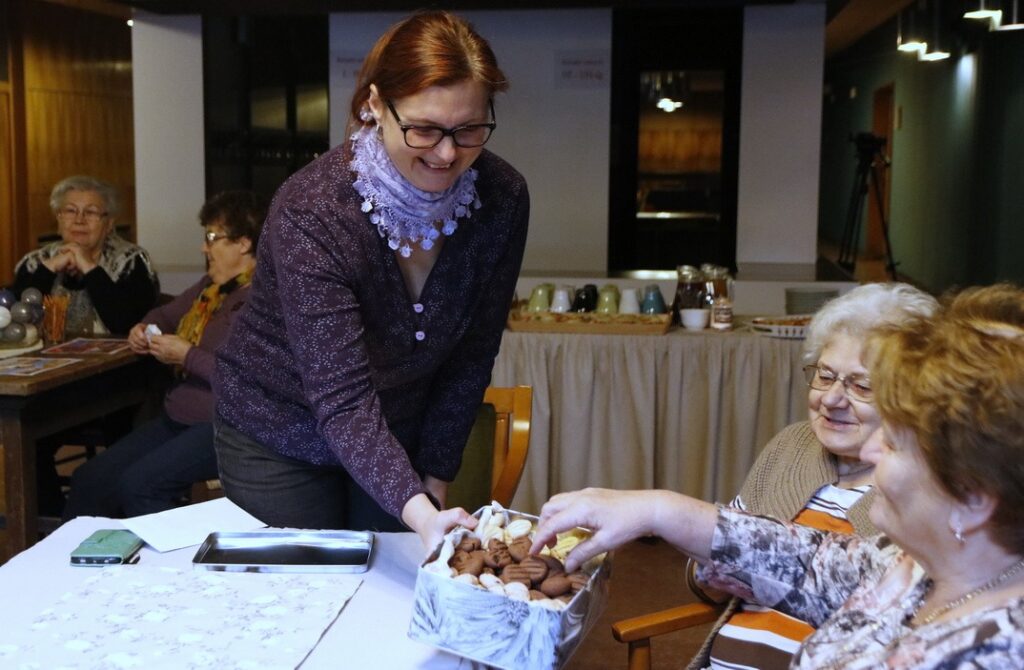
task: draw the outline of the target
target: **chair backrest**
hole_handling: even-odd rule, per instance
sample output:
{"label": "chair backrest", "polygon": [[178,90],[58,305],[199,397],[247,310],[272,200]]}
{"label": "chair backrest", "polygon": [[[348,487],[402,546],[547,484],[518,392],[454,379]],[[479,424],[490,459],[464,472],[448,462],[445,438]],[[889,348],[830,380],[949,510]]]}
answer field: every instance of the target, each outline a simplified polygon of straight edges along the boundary
{"label": "chair backrest", "polygon": [[471,512],[495,499],[507,508],[511,503],[523,473],[529,446],[529,437],[532,412],[532,389],[526,385],[509,388],[488,387],[485,392],[483,403],[463,455],[463,462],[455,481],[449,487],[447,507],[461,506]]}

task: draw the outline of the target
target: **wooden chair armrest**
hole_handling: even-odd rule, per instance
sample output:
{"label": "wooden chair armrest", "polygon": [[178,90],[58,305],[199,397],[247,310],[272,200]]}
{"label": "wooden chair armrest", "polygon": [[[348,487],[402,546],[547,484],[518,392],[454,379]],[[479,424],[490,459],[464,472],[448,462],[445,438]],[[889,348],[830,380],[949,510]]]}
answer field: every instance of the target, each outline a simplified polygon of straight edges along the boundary
{"label": "wooden chair armrest", "polygon": [[716,621],[724,609],[724,605],[714,606],[703,603],[693,603],[614,622],[612,626],[613,635],[619,642],[632,642]]}

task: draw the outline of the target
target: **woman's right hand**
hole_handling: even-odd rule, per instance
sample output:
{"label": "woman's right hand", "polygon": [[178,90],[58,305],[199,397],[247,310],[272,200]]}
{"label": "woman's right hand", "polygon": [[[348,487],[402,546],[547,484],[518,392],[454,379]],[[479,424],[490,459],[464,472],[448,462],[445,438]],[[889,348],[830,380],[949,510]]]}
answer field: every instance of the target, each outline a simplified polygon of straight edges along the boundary
{"label": "woman's right hand", "polygon": [[142,355],[149,353],[149,342],[145,332],[147,324],[143,323],[138,323],[133,327],[129,333],[128,340],[129,347],[134,353]]}
{"label": "woman's right hand", "polygon": [[75,268],[74,259],[74,255],[67,247],[62,247],[56,255],[50,258],[43,260],[42,263],[46,268],[55,274],[66,272],[70,272]]}
{"label": "woman's right hand", "polygon": [[543,506],[531,553],[538,553],[543,546],[554,544],[558,533],[581,527],[591,531],[591,535],[571,550],[565,562],[566,570],[571,572],[594,556],[614,549],[641,536],[654,535],[661,537],[681,551],[699,560],[705,560],[709,554],[717,513],[716,506],[675,492],[659,490],[624,491],[589,488],[580,491],[555,495]]}

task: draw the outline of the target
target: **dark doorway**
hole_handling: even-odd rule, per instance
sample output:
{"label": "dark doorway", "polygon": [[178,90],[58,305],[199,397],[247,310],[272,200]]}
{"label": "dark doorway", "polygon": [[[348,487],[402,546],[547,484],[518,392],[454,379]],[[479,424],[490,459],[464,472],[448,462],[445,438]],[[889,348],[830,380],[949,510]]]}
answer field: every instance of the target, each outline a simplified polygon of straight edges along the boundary
{"label": "dark doorway", "polygon": [[250,189],[271,197],[288,176],[329,148],[328,112],[328,21],[326,15],[260,16],[204,16],[203,23],[207,195],[226,189]]}
{"label": "dark doorway", "polygon": [[670,270],[681,264],[715,263],[735,269],[736,225],[736,189],[738,166],[739,102],[742,44],[742,9],[735,8],[719,10],[616,10],[613,16],[613,68],[611,118],[611,161],[609,199],[609,273],[616,274],[638,270]]}

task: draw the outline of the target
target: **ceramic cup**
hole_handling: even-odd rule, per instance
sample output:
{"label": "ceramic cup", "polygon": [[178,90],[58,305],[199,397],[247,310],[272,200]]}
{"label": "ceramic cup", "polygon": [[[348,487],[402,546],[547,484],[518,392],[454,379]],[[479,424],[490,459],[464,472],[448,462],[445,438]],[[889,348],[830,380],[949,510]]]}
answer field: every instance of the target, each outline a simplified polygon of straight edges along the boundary
{"label": "ceramic cup", "polygon": [[528,311],[533,312],[542,312],[550,310],[550,297],[544,285],[537,285],[532,291],[528,306]]}
{"label": "ceramic cup", "polygon": [[679,310],[680,316],[680,320],[685,329],[690,330],[703,330],[709,325],[710,309],[685,308]]}
{"label": "ceramic cup", "polygon": [[657,284],[652,284],[645,287],[643,300],[641,304],[641,312],[647,314],[661,314],[667,311],[664,299]]}
{"label": "ceramic cup", "polygon": [[604,314],[616,314],[619,310],[617,294],[615,290],[605,287],[599,292],[596,312]]}
{"label": "ceramic cup", "polygon": [[569,289],[564,287],[555,290],[550,307],[550,312],[563,313],[568,312],[571,307]]}
{"label": "ceramic cup", "polygon": [[635,314],[640,312],[640,304],[636,289],[630,288],[624,288],[621,293],[621,297],[619,303],[619,313],[626,314]]}

